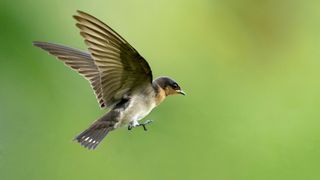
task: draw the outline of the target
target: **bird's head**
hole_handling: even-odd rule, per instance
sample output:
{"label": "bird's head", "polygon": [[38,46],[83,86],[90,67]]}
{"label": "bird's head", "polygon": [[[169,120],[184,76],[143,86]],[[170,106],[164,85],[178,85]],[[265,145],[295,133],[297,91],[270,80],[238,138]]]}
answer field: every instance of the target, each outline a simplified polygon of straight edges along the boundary
{"label": "bird's head", "polygon": [[186,94],[180,87],[177,82],[172,79],[168,77],[159,77],[153,82],[155,83],[163,90],[164,90],[166,96],[179,94],[183,95],[187,95]]}

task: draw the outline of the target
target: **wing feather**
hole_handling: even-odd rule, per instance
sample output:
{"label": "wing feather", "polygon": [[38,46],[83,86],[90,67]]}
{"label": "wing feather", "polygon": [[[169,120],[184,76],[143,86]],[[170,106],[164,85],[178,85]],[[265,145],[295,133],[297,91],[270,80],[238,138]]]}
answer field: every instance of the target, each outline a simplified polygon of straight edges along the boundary
{"label": "wing feather", "polygon": [[34,45],[42,49],[55,56],[62,61],[68,66],[83,76],[89,81],[91,86],[94,90],[97,99],[100,105],[100,107],[104,107],[107,105],[106,104],[103,98],[103,95],[101,87],[100,73],[98,68],[91,56],[91,55],[85,52],[75,49],[60,45],[51,43],[43,42],[33,42]]}
{"label": "wing feather", "polygon": [[143,86],[152,86],[152,73],[150,67],[145,59],[125,40],[117,33],[106,24],[94,17],[82,11],[78,11],[78,15],[73,16],[77,21],[76,25],[80,30],[80,35],[84,38],[92,57],[100,73],[100,78],[102,97],[107,107],[111,107],[118,103],[125,96],[129,94],[137,88]]}

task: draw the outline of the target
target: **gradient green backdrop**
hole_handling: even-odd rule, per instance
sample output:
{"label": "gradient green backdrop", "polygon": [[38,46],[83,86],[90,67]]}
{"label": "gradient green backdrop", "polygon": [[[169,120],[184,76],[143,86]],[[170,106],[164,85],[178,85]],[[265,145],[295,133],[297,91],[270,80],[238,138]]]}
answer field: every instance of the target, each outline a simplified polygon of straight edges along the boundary
{"label": "gradient green backdrop", "polygon": [[[71,1],[60,0],[54,1],[30,0],[18,1],[0,0],[0,180],[91,180],[95,179],[120,180],[159,180],[174,179],[193,180],[198,179],[237,180],[316,180],[320,178],[320,1],[306,0],[207,0],[119,1],[115,0]],[[79,9],[91,13],[111,26],[129,42],[147,59],[153,70],[154,76],[166,75],[174,77],[189,95],[170,97],[146,118],[156,120],[145,133],[142,128],[129,131],[124,128],[110,133],[101,145],[94,151],[87,150],[72,141],[73,137],[107,111],[100,110],[92,91],[85,80],[48,54],[32,46],[32,40],[40,40],[64,44],[83,49],[86,48],[71,16]]]}

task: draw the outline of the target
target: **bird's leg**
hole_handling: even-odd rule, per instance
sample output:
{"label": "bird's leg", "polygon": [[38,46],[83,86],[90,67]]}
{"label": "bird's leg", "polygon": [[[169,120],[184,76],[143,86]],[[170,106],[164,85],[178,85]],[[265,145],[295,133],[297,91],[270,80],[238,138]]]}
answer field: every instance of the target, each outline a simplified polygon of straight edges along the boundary
{"label": "bird's leg", "polygon": [[146,120],[145,122],[139,124],[138,126],[142,126],[145,131],[147,131],[146,125],[151,123],[154,121],[150,120]]}
{"label": "bird's leg", "polygon": [[134,123],[136,122],[129,123],[128,128],[128,130],[130,130],[134,128],[135,127],[142,126],[145,131],[147,131],[146,125],[151,123],[154,121],[150,120],[146,120],[145,122],[141,123]]}
{"label": "bird's leg", "polygon": [[137,122],[139,121],[131,121],[128,126],[128,130],[130,130],[135,127],[139,126],[141,125]]}

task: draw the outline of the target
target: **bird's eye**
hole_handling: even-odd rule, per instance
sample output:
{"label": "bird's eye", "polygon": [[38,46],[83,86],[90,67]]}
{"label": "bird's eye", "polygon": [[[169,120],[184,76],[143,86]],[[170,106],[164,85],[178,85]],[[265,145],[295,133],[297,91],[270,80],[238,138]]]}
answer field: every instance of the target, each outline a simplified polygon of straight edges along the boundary
{"label": "bird's eye", "polygon": [[178,86],[175,82],[172,86],[174,90],[175,89],[179,87]]}

